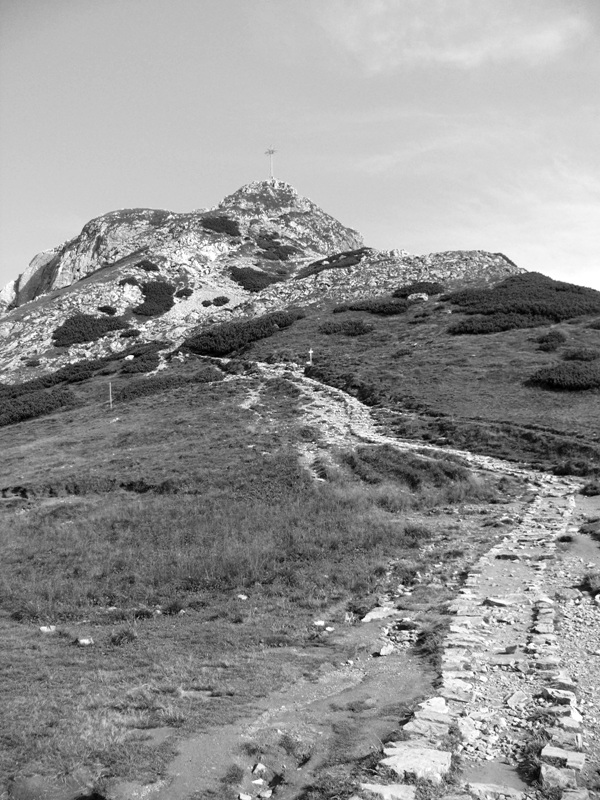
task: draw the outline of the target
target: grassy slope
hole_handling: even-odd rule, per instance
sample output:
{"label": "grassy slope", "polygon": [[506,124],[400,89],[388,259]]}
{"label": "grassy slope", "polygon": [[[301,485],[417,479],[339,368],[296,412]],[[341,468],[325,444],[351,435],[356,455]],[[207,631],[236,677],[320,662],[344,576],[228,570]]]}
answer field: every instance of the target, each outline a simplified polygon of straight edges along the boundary
{"label": "grassy slope", "polygon": [[[31,501],[8,499],[0,516],[0,624],[6,645],[1,659],[2,773],[20,770],[52,771],[99,763],[104,771],[147,778],[160,771],[171,750],[141,746],[142,729],[162,724],[179,725],[184,732],[235,719],[267,692],[306,672],[305,659],[271,646],[314,642],[312,619],[330,608],[339,625],[348,602],[365,611],[385,583],[388,560],[397,559],[391,579],[407,581],[439,560],[446,576],[461,568],[476,543],[491,537],[480,516],[471,530],[463,515],[460,548],[453,541],[455,527],[436,504],[490,499],[488,491],[462,477],[445,495],[426,481],[405,500],[408,488],[389,465],[375,481],[364,463],[341,458],[339,474],[325,484],[311,485],[297,467],[294,444],[318,433],[302,427],[297,390],[289,381],[262,382],[255,374],[229,382],[189,385],[106,409],[107,380],[117,389],[126,378],[102,376],[75,386],[83,406],[0,430],[0,486],[25,487]],[[485,336],[451,337],[445,332],[451,318],[432,302],[390,319],[353,311],[334,318],[365,319],[375,330],[360,337],[319,334],[319,325],[333,318],[330,308],[312,309],[305,319],[248,348],[245,355],[258,361],[282,353],[303,363],[311,346],[317,363],[376,388],[391,407],[409,414],[391,419],[405,435],[440,435],[431,419],[444,420],[450,439],[477,449],[551,464],[564,456],[548,429],[561,432],[570,446],[598,440],[597,392],[558,393],[527,387],[524,382],[537,369],[561,358],[538,350],[534,339],[547,329],[519,330]],[[582,321],[556,326],[568,335],[563,349],[600,346],[600,333]],[[59,635],[42,638],[37,627],[45,621],[58,624]],[[86,650],[72,646],[72,640],[90,634],[97,644]],[[506,437],[491,431],[499,419],[512,424]],[[543,429],[528,442],[523,425]],[[180,690],[200,692],[202,702],[193,701]],[[490,436],[469,421],[481,418]],[[184,372],[198,367],[191,364],[170,367]],[[248,605],[236,598],[240,591],[250,595]],[[444,598],[429,596],[429,609]],[[143,491],[154,485],[168,492]]]}
{"label": "grassy slope", "polygon": [[[515,330],[488,335],[452,336],[446,333],[449,323],[464,315],[445,313],[445,305],[432,302],[414,307],[406,314],[389,318],[362,312],[331,313],[331,308],[316,310],[273,339],[253,343],[246,356],[260,361],[283,355],[305,364],[311,347],[315,364],[329,369],[338,376],[345,375],[373,386],[384,398],[382,405],[402,411],[416,411],[423,420],[405,421],[399,431],[406,435],[421,434],[427,430],[427,418],[444,415],[446,428],[471,420],[481,420],[485,423],[507,422],[518,428],[538,428],[544,432],[553,431],[570,439],[576,446],[590,444],[600,450],[597,391],[573,392],[553,392],[526,385],[527,379],[541,367],[560,362],[561,351],[577,347],[600,349],[600,331],[587,328],[588,317],[555,326],[566,334],[567,342],[555,353],[541,352],[534,340],[549,328]],[[567,448],[560,454],[561,444],[552,442],[542,433],[527,438],[517,434],[505,442],[502,436],[488,438],[477,431],[470,432],[463,424],[463,431],[455,433],[432,428],[430,432],[447,435],[458,445],[507,457],[521,458],[540,463],[547,468],[570,455]],[[357,337],[321,334],[318,328],[325,322],[342,319],[363,319],[375,328],[373,332]]]}
{"label": "grassy slope", "polygon": [[[318,650],[308,659],[280,646],[318,644],[311,621],[328,609],[329,619],[342,626],[348,601],[363,612],[374,604],[373,595],[385,583],[389,559],[398,559],[390,580],[410,581],[434,561],[442,563],[445,576],[461,568],[472,555],[461,531],[461,548],[454,547],[444,514],[435,511],[456,499],[485,503],[494,493],[463,475],[448,483],[448,493],[434,485],[436,470],[409,494],[405,483],[395,480],[385,454],[372,456],[368,481],[360,480],[361,458],[329,483],[313,485],[299,469],[293,445],[310,433],[302,426],[294,383],[279,380],[263,383],[253,376],[220,383],[193,385],[118,405],[111,413],[106,407],[106,377],[76,387],[86,406],[0,430],[2,485],[28,486],[33,500],[6,500],[9,509],[0,514],[0,625],[4,647],[0,658],[1,774],[19,771],[66,772],[82,764],[102,772],[148,779],[160,772],[171,753],[170,746],[152,747],[141,743],[146,727],[179,725],[182,734],[236,719],[269,691],[309,673],[325,656]],[[168,478],[171,494],[126,492],[117,485],[160,484]],[[424,606],[435,610],[446,595],[427,591]],[[471,542],[490,538],[478,515]],[[57,634],[44,637],[37,627],[45,623],[57,624]],[[92,635],[94,647],[77,648],[74,639]]]}

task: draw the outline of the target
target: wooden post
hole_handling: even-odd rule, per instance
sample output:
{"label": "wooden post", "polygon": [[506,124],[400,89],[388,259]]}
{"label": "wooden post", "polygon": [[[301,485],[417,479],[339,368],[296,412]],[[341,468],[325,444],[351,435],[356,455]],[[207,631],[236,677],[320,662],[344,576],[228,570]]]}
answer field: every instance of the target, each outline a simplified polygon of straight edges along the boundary
{"label": "wooden post", "polygon": [[313,364],[312,356],[314,351],[313,352],[312,346],[309,350],[309,359],[308,364],[311,365]]}
{"label": "wooden post", "polygon": [[112,384],[113,383],[109,382],[109,407],[111,411],[113,407],[112,390]]}

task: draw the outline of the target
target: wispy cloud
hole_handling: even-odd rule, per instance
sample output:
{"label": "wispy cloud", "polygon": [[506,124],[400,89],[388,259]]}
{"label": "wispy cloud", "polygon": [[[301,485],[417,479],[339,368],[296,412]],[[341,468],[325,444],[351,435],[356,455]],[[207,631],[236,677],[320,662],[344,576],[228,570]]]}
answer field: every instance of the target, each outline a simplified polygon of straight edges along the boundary
{"label": "wispy cloud", "polygon": [[316,7],[320,22],[332,39],[364,66],[369,73],[376,74],[394,70],[401,66],[420,65],[443,65],[466,69],[496,62],[518,62],[534,65],[552,60],[588,36],[592,26],[585,14],[585,8],[552,0],[533,0],[525,4],[520,0],[425,0],[331,0]]}

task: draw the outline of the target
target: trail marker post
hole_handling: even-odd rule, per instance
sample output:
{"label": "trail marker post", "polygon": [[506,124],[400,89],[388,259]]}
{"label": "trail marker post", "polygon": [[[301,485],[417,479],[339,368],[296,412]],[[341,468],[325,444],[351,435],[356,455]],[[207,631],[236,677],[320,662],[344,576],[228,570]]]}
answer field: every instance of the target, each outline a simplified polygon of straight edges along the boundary
{"label": "trail marker post", "polygon": [[310,365],[314,364],[313,363],[312,357],[314,352],[312,348],[312,346],[309,350],[309,359],[307,363]]}
{"label": "trail marker post", "polygon": [[113,383],[109,382],[109,407],[112,412],[113,405],[112,392],[112,384]]}
{"label": "trail marker post", "polygon": [[265,155],[268,155],[270,159],[270,179],[274,181],[273,166],[273,157],[274,155],[277,151],[271,147],[265,151]]}

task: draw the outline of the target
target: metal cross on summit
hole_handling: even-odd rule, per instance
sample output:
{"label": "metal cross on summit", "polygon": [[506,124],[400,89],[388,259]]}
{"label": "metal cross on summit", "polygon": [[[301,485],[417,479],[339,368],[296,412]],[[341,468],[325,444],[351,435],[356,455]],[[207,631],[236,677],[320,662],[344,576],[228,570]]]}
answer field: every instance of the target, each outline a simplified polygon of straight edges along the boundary
{"label": "metal cross on summit", "polygon": [[277,151],[271,147],[265,151],[265,155],[268,155],[270,158],[270,180],[274,182],[273,165],[273,157],[274,155]]}

